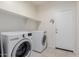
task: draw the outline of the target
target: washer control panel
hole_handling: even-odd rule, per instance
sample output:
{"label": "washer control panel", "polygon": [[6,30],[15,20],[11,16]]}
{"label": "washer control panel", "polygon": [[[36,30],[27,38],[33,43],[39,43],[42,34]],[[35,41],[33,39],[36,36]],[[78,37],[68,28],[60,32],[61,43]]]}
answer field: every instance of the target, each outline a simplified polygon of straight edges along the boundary
{"label": "washer control panel", "polygon": [[28,33],[28,36],[32,36],[32,33]]}
{"label": "washer control panel", "polygon": [[32,37],[32,33],[27,33],[29,34],[22,34],[22,36],[23,38]]}

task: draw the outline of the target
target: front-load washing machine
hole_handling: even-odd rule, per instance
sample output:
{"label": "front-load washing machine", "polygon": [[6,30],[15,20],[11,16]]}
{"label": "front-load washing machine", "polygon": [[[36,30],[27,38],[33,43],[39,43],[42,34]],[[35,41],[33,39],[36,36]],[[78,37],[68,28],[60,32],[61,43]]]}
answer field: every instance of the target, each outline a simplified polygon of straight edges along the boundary
{"label": "front-load washing machine", "polygon": [[32,50],[31,47],[32,46],[31,43],[31,36],[30,38],[31,34],[32,33],[23,33],[25,34],[18,32],[19,33],[15,32],[1,32],[1,38],[3,45],[3,56],[6,57],[23,57],[30,56]]}
{"label": "front-load washing machine", "polygon": [[32,43],[33,51],[40,52],[40,53],[44,51],[47,47],[47,46],[46,33],[45,31],[33,31],[32,34]]}
{"label": "front-load washing machine", "polygon": [[2,43],[1,36],[0,38],[0,57],[2,57],[3,53]]}
{"label": "front-load washing machine", "polygon": [[1,39],[0,41],[0,58],[1,56]]}

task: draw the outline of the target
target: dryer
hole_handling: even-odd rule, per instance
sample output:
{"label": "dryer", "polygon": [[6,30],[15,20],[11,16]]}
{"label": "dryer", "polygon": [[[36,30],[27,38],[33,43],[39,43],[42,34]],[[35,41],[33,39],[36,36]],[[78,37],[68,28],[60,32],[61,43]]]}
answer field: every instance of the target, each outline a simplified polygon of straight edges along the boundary
{"label": "dryer", "polygon": [[45,31],[33,31],[32,34],[32,41],[33,51],[40,52],[40,53],[44,51],[47,47],[47,46],[46,33]]}
{"label": "dryer", "polygon": [[3,56],[6,57],[21,57],[30,56],[32,50],[31,47],[32,49],[31,45],[32,47],[31,42],[31,35],[28,35],[32,33],[24,32],[26,33],[22,32],[1,32],[1,38],[3,45]]}

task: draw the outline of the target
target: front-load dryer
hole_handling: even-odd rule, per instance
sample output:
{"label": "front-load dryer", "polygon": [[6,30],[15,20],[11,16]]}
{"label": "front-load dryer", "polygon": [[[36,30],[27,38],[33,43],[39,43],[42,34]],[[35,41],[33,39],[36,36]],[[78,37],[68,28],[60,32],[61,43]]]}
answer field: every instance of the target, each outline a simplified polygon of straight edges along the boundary
{"label": "front-load dryer", "polygon": [[45,31],[32,31],[32,43],[33,51],[40,52],[40,53],[44,51],[47,47],[47,46],[46,33]]}
{"label": "front-load dryer", "polygon": [[30,56],[32,50],[31,47],[31,39],[28,35],[30,34],[28,33],[24,34],[19,32],[18,33],[16,32],[1,32],[1,37],[3,44],[3,56],[8,57],[23,57]]}

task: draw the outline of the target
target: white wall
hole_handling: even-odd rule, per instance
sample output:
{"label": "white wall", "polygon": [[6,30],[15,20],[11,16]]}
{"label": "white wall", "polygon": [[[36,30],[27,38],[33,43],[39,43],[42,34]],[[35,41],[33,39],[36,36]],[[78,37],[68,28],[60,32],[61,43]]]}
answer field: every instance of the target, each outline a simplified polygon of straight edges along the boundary
{"label": "white wall", "polygon": [[24,20],[27,20],[25,18],[17,16],[18,15],[14,15],[2,10],[0,10],[0,31],[19,31],[17,30],[21,31],[19,30],[24,30]]}
{"label": "white wall", "polygon": [[[16,15],[14,16],[14,15],[8,15],[7,13],[2,11],[0,12],[0,31],[18,31],[18,30],[26,30],[27,32],[28,30],[36,30],[38,28],[36,27],[37,23],[33,21],[30,22],[29,21],[27,22],[27,19],[25,19],[17,16]],[[30,2],[20,2],[20,1],[0,1],[0,9],[4,9],[4,10],[10,11],[17,14],[19,14],[28,17],[32,19],[32,18],[35,19],[36,18],[36,9],[35,6],[33,5]],[[27,24],[27,23],[29,23]],[[31,24],[31,25],[30,25]]]}
{"label": "white wall", "polygon": [[35,30],[33,31],[38,30],[40,22],[39,24],[39,22],[28,19],[24,25],[25,25],[25,29],[29,31],[32,31]]}
{"label": "white wall", "polygon": [[[75,2],[45,2],[47,3],[43,3],[43,4],[39,6],[38,11],[38,20],[39,18],[42,22],[39,28],[39,30],[46,30],[47,32],[48,41],[49,47],[54,47],[54,46],[55,41],[54,43],[55,36],[55,25],[54,25],[50,23],[50,19],[54,19],[55,21],[55,13],[58,11],[64,11],[69,10],[73,10],[74,13],[75,11],[75,4],[76,6]],[[75,15],[74,14],[74,16],[75,16]],[[74,34],[75,34],[75,33],[74,32]]]}
{"label": "white wall", "polygon": [[77,45],[76,43],[77,47],[76,45],[77,48],[77,53],[79,57],[79,2],[77,2],[77,12],[76,10],[77,16],[77,31],[76,29],[77,36],[76,34],[77,40],[76,39],[77,43],[76,41]]}

